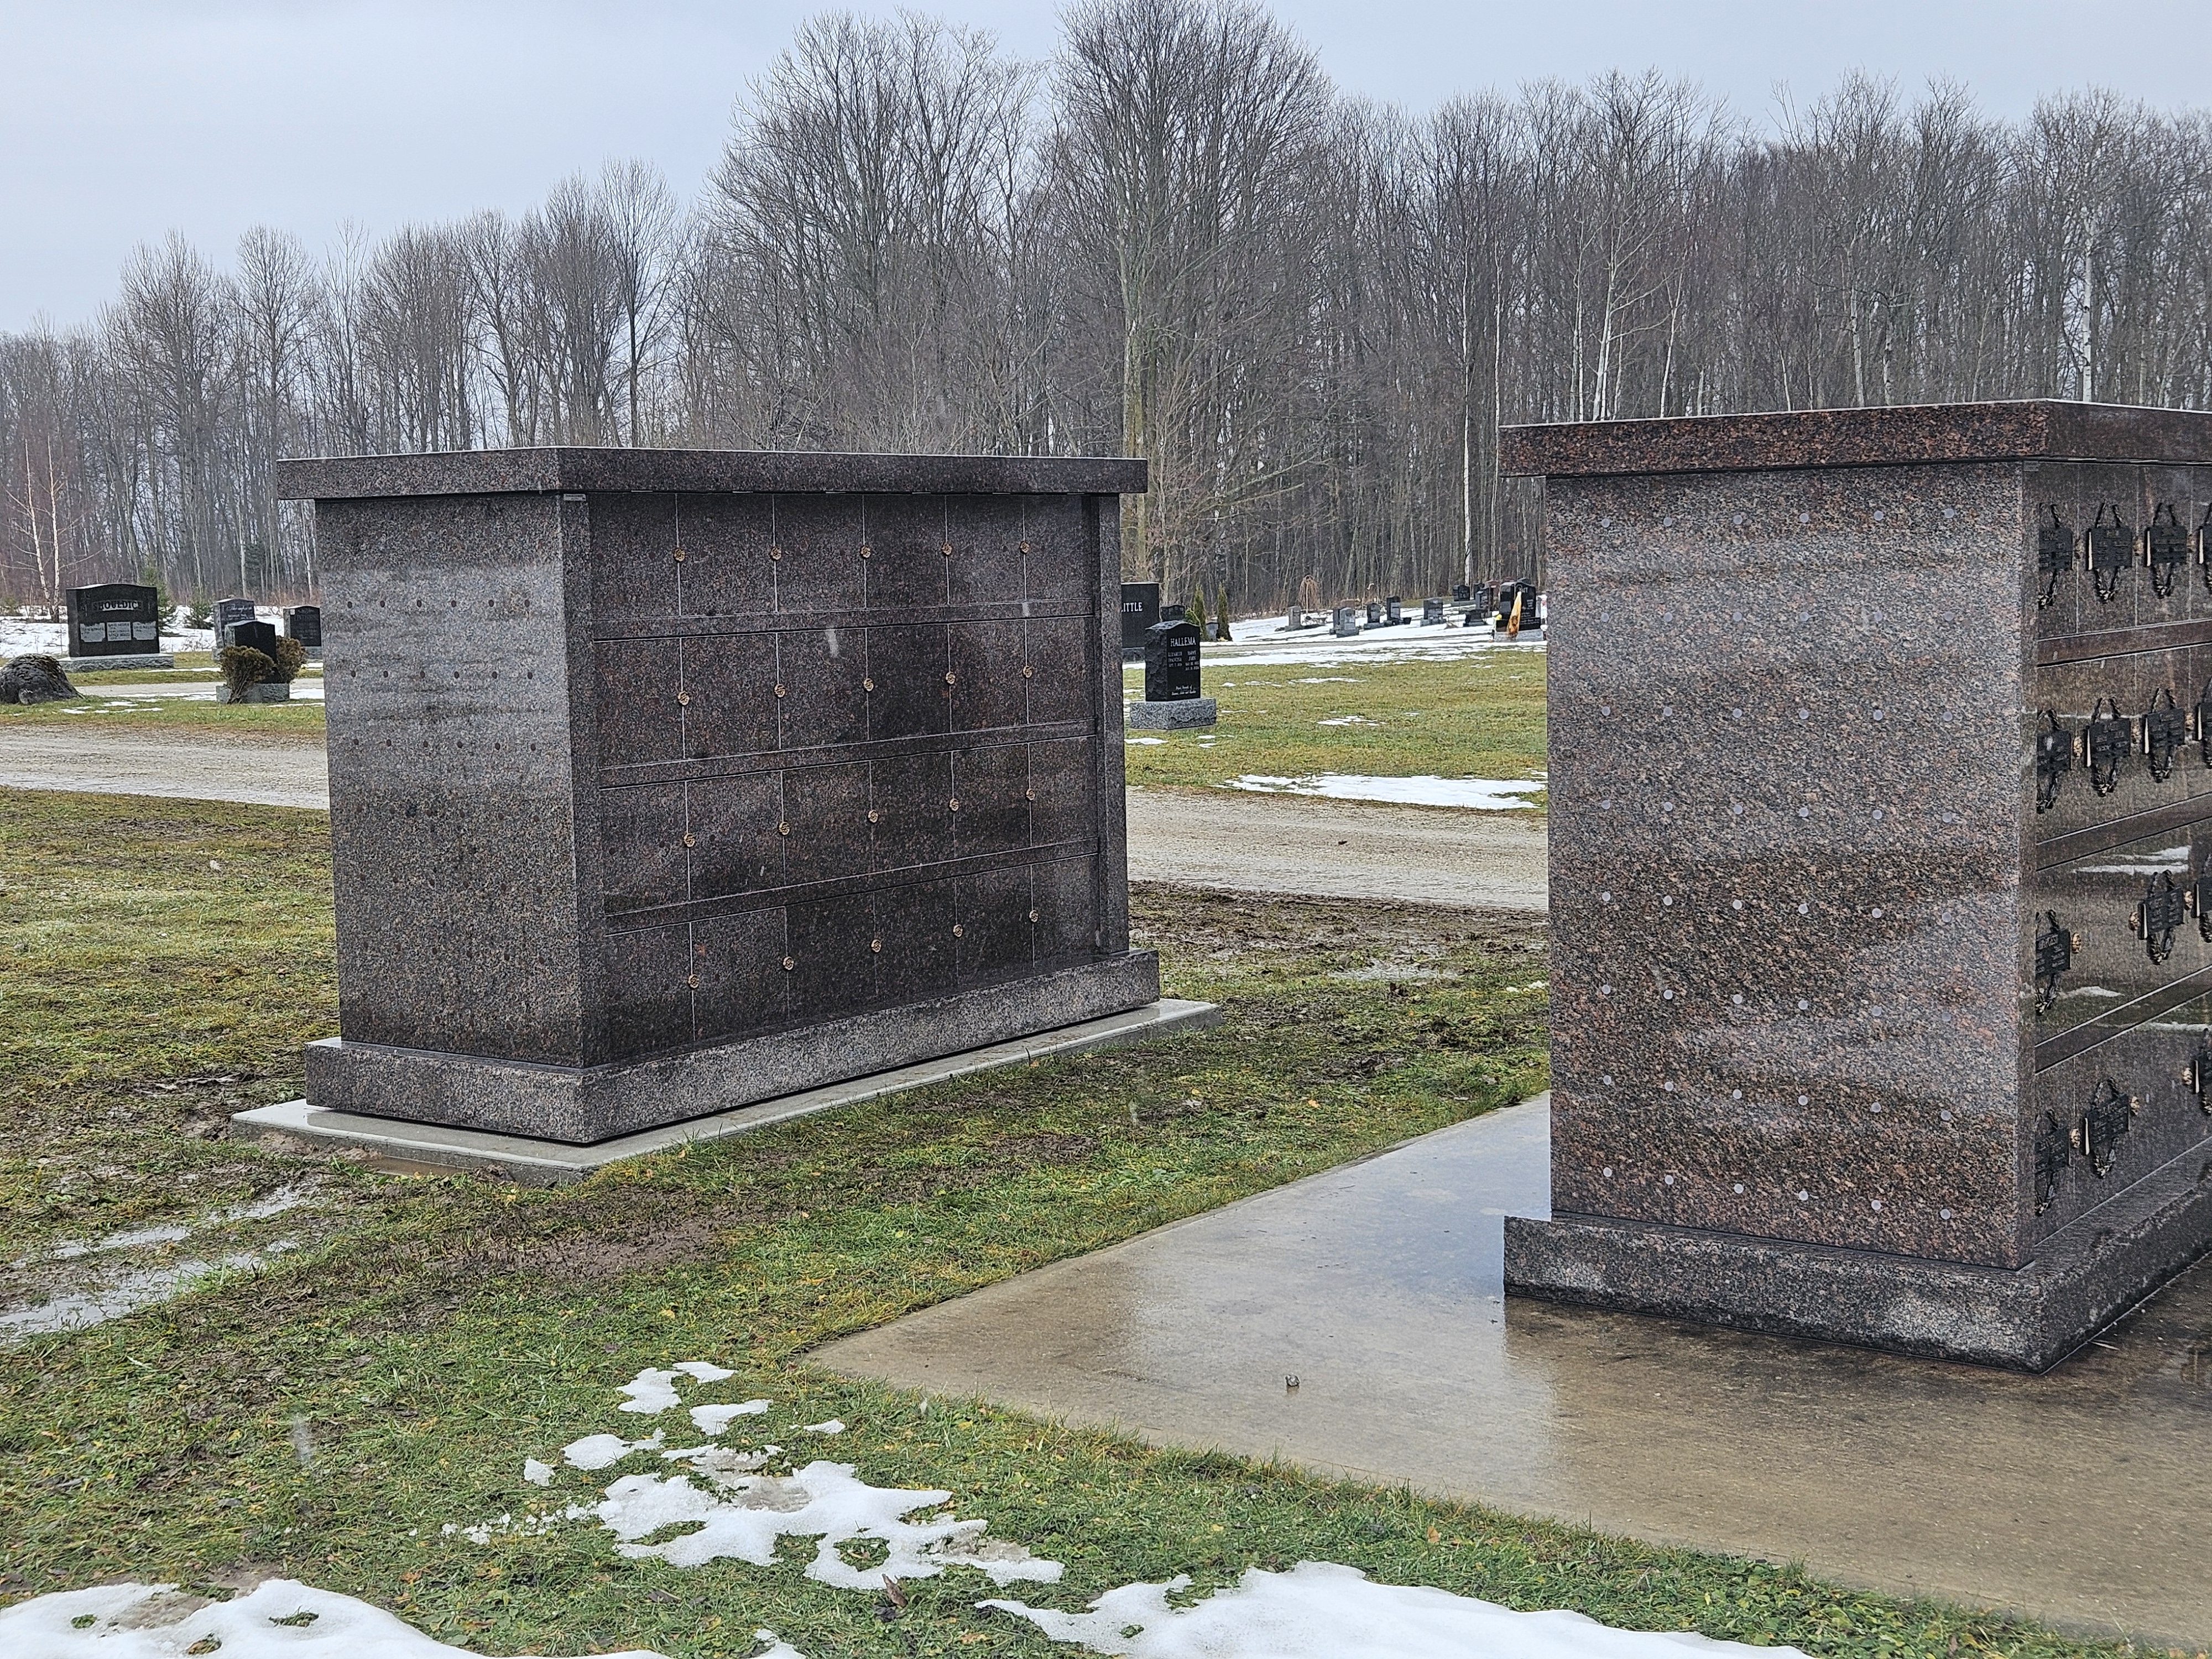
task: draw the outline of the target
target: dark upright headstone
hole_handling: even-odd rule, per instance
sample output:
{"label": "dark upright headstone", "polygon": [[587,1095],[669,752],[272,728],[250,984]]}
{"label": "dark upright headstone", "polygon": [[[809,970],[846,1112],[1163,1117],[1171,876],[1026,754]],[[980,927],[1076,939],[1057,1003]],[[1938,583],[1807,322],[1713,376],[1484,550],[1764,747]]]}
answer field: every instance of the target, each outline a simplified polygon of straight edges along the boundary
{"label": "dark upright headstone", "polygon": [[1157,958],[1129,948],[1124,841],[1118,494],[1144,488],[1142,461],[576,449],[280,462],[284,495],[313,501],[330,671],[326,678],[340,1037],[307,1048],[309,1106],[588,1144],[1109,1016],[1158,998]]}
{"label": "dark upright headstone", "polygon": [[1423,625],[1432,625],[1443,623],[1444,619],[1445,601],[1438,597],[1424,599],[1422,620]]}
{"label": "dark upright headstone", "polygon": [[1366,606],[1366,625],[1371,628],[1382,625],[1382,605],[1377,602],[1369,601]]}
{"label": "dark upright headstone", "polygon": [[248,599],[233,598],[216,600],[212,609],[213,651],[219,651],[230,642],[228,631],[236,624],[255,620],[256,610],[254,602]]}
{"label": "dark upright headstone", "polygon": [[1390,595],[1385,602],[1385,621],[1387,625],[1395,625],[1404,621],[1401,596]]}
{"label": "dark upright headstone", "polygon": [[309,605],[289,608],[283,611],[284,634],[311,652],[319,652],[322,644],[321,631],[322,618],[320,606]]}
{"label": "dark upright headstone", "polygon": [[72,658],[148,655],[160,653],[158,590],[151,586],[131,584],[106,584],[69,590],[66,595],[68,625],[68,655]]}
{"label": "dark upright headstone", "polygon": [[1335,637],[1347,637],[1356,635],[1360,630],[1356,608],[1349,605],[1337,606],[1333,614],[1332,635]]}
{"label": "dark upright headstone", "polygon": [[2205,591],[2117,556],[2085,568],[2073,555],[2095,526],[2201,519],[2212,494],[2212,415],[2052,401],[1528,428],[1505,434],[1504,471],[1544,477],[1547,577],[1563,624],[1549,651],[1553,1218],[1506,1222],[1506,1279],[1514,1292],[2025,1369],[2053,1364],[2212,1246],[2212,933],[2186,918],[2188,889],[2212,877],[2212,769],[2179,752],[2192,737],[2166,714],[2212,681]]}
{"label": "dark upright headstone", "polygon": [[227,629],[226,648],[234,647],[258,650],[275,660],[278,632],[272,624],[257,620],[230,623]]}
{"label": "dark upright headstone", "polygon": [[1123,583],[1120,586],[1121,646],[1123,653],[1140,653],[1146,646],[1147,630],[1161,619],[1160,583]]}
{"label": "dark upright headstone", "polygon": [[1202,695],[1200,682],[1200,638],[1197,625],[1185,619],[1160,623],[1147,632],[1145,665],[1145,700],[1148,702],[1171,702],[1198,698]]}
{"label": "dark upright headstone", "polygon": [[1452,593],[1453,601],[1456,603],[1468,603],[1473,599],[1473,589],[1469,584],[1462,583],[1455,586]]}

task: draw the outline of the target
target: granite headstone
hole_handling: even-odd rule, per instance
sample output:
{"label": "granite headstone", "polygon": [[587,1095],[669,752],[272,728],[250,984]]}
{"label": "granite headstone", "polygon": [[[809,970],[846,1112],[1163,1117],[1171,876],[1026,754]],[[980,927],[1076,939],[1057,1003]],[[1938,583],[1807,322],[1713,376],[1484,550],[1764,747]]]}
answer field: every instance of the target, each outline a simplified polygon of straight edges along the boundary
{"label": "granite headstone", "polygon": [[155,655],[160,652],[159,591],[152,586],[115,583],[67,590],[68,656],[72,659]]}

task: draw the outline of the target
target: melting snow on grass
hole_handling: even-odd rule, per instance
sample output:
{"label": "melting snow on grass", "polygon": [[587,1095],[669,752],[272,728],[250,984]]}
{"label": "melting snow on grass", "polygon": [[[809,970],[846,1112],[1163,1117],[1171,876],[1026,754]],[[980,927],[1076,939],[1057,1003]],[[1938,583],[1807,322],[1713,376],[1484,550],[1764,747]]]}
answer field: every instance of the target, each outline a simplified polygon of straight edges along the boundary
{"label": "melting snow on grass", "polygon": [[1188,1586],[1188,1577],[1122,1586],[1097,1599],[1085,1613],[1065,1613],[1005,1600],[978,1604],[1029,1620],[1051,1640],[1081,1644],[1091,1652],[1143,1659],[1453,1659],[1480,1653],[1507,1659],[1663,1659],[1686,1652],[1791,1655],[1799,1650],[1721,1642],[1692,1633],[1623,1632],[1568,1611],[1522,1613],[1436,1589],[1376,1584],[1352,1566],[1302,1561],[1286,1573],[1249,1568],[1238,1583],[1181,1609],[1170,1607],[1169,1595]]}
{"label": "melting snow on grass", "polygon": [[[568,1470],[596,1471],[641,1455],[684,1466],[686,1474],[622,1474],[597,1494],[546,1492],[544,1504],[441,1531],[477,1542],[545,1536],[574,1523],[594,1522],[613,1534],[618,1553],[687,1568],[727,1558],[772,1568],[785,1535],[818,1540],[805,1576],[827,1586],[878,1595],[886,1582],[934,1577],[956,1566],[975,1571],[1000,1585],[1060,1583],[1064,1569],[1013,1542],[987,1537],[987,1521],[954,1516],[946,1491],[878,1488],[858,1478],[852,1465],[816,1460],[785,1476],[764,1472],[777,1448],[665,1447],[660,1430],[643,1440],[603,1433],[571,1442],[560,1454]],[[1178,1607],[1188,1577],[1114,1588],[1074,1613],[1000,1598],[975,1604],[1030,1623],[1049,1640],[1130,1659],[1454,1659],[1475,1652],[1504,1659],[1683,1659],[1686,1650],[1752,1658],[1753,1649],[1686,1633],[1621,1632],[1571,1612],[1521,1613],[1437,1589],[1376,1584],[1351,1566],[1306,1561],[1283,1573],[1249,1568],[1236,1585]],[[227,1659],[428,1659],[460,1653],[361,1600],[275,1579],[222,1603],[160,1584],[125,1584],[43,1595],[0,1612],[0,1653],[48,1659],[153,1659],[221,1650]],[[622,1412],[646,1415],[678,1408],[687,1384],[727,1380],[732,1371],[690,1363],[643,1371],[620,1389]],[[530,1457],[521,1469],[526,1488],[553,1489],[563,1476],[558,1464]],[[769,1401],[690,1407],[690,1416],[762,1416]],[[765,1630],[766,1659],[805,1659]],[[835,1419],[800,1426],[806,1433],[838,1434],[845,1425]],[[857,1544],[878,1559],[858,1568],[845,1552]],[[637,1649],[612,1659],[661,1659]]]}
{"label": "melting snow on grass", "polygon": [[[330,1656],[331,1659],[428,1659],[471,1651],[440,1643],[389,1613],[363,1601],[289,1580],[273,1579],[241,1595],[220,1602],[179,1592],[174,1584],[127,1583],[44,1595],[0,1612],[0,1650],[27,1659],[66,1659],[80,1654],[101,1659],[172,1659],[174,1655],[220,1651],[225,1659],[289,1659],[295,1656]],[[605,1659],[661,1659],[646,1650],[631,1650]],[[802,1659],[794,1650],[778,1644],[775,1659]]]}
{"label": "melting snow on grass", "polygon": [[1224,787],[1256,793],[1282,793],[1343,799],[1487,810],[1508,810],[1532,805],[1528,797],[1545,790],[1545,781],[1504,781],[1443,778],[1435,776],[1378,777],[1328,774],[1301,777],[1247,775],[1231,781]]}

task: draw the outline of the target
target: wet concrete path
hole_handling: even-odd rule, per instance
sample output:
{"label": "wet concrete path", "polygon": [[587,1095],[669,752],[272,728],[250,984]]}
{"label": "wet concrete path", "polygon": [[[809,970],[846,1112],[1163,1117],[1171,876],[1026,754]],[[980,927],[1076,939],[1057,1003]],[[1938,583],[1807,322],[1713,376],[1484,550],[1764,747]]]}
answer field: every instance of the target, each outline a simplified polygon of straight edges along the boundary
{"label": "wet concrete path", "polygon": [[1539,1101],[1447,1129],[1383,1155],[1000,1285],[823,1350],[831,1367],[911,1387],[983,1397],[1083,1425],[1116,1425],[1161,1443],[1225,1449],[1711,1550],[1804,1561],[1813,1571],[1871,1589],[2032,1613],[2066,1627],[2202,1650],[2212,1638],[2212,1261],[2201,1266],[2081,1355],[2041,1379],[1501,1298],[1501,1216],[1545,1213],[1548,1185],[1547,1107]]}

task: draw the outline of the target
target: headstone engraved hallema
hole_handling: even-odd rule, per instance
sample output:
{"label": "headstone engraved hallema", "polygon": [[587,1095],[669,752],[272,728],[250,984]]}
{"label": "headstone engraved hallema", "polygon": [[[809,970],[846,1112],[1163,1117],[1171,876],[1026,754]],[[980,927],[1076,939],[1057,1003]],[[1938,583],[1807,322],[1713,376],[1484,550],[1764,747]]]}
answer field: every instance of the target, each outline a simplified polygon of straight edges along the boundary
{"label": "headstone engraved hallema", "polygon": [[283,463],[285,496],[313,501],[330,665],[326,683],[341,1036],[308,1047],[306,1097],[312,1106],[584,1145],[1143,1007],[1159,998],[1156,957],[1128,948],[1119,668],[1118,495],[1144,488],[1142,461],[556,449]]}
{"label": "headstone engraved hallema", "polygon": [[[2023,403],[1523,428],[1505,435],[1505,471],[1545,478],[1547,587],[1559,623],[1549,655],[1553,1042],[1553,1218],[1506,1223],[1506,1276],[1512,1292],[2033,1370],[2051,1365],[2212,1245],[2212,415],[2069,404]],[[2184,558],[2152,526],[2189,526]]]}
{"label": "headstone engraved hallema", "polygon": [[1212,725],[1218,716],[1216,700],[1201,696],[1201,635],[1199,623],[1180,616],[1163,620],[1148,631],[1146,648],[1143,700],[1129,704],[1125,717],[1131,729],[1166,730]]}

